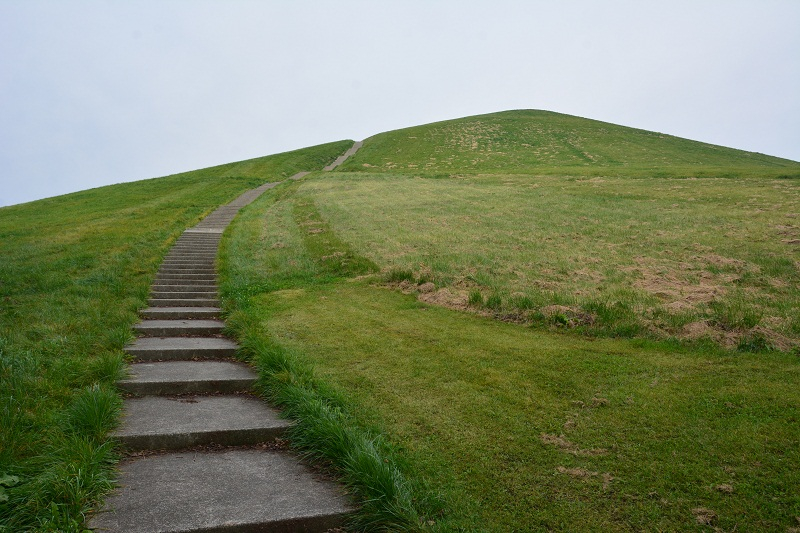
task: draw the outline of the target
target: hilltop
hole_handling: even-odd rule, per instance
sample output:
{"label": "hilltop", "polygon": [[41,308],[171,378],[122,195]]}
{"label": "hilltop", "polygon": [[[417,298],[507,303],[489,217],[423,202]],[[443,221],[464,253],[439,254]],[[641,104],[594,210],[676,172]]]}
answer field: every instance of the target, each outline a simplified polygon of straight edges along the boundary
{"label": "hilltop", "polygon": [[342,171],[396,172],[517,173],[594,175],[639,174],[707,174],[720,171],[753,172],[767,171],[800,173],[800,163],[780,158],[713,145],[672,136],[548,111],[518,110],[461,118],[382,133],[368,138],[357,155],[343,166]]}

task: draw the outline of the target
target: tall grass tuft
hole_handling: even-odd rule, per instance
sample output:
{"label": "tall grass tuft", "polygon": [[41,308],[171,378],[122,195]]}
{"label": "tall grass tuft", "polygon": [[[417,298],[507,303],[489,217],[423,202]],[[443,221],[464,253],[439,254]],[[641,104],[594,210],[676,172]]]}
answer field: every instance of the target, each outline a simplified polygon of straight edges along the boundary
{"label": "tall grass tuft", "polygon": [[67,426],[77,435],[95,441],[101,441],[117,422],[121,408],[122,400],[116,392],[108,388],[104,388],[96,384],[81,391],[67,409]]}
{"label": "tall grass tuft", "polygon": [[99,496],[111,490],[113,486],[113,467],[118,459],[111,441],[100,442],[94,438],[77,435],[66,435],[57,446],[51,446],[34,462],[16,473],[19,483],[8,489],[8,501],[0,504],[0,532],[33,531],[84,531],[83,522]]}
{"label": "tall grass tuft", "polygon": [[420,492],[420,488],[411,485],[398,467],[394,451],[383,439],[356,425],[348,414],[346,404],[339,395],[314,378],[312,370],[293,352],[264,338],[246,335],[242,343],[244,352],[258,367],[260,376],[257,388],[266,398],[281,408],[286,416],[297,423],[289,430],[289,441],[307,459],[333,469],[357,501],[359,509],[350,519],[350,526],[361,531],[415,531],[423,528],[426,522],[420,518],[426,514],[415,500],[414,495]]}

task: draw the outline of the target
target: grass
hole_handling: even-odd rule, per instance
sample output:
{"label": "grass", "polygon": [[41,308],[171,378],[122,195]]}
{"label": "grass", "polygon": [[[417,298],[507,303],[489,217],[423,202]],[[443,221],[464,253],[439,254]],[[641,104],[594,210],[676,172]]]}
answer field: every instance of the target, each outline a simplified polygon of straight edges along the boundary
{"label": "grass", "polygon": [[[798,484],[798,375],[797,357],[786,353],[736,353],[712,346],[690,349],[676,343],[618,339],[595,340],[523,327],[428,304],[380,286],[382,276],[332,276],[319,255],[311,253],[303,238],[310,229],[294,219],[295,204],[307,202],[302,191],[315,181],[291,185],[257,201],[238,219],[224,242],[223,294],[230,294],[231,322],[249,349],[250,359],[259,366],[265,395],[282,398],[286,387],[303,389],[280,403],[321,408],[330,402],[345,428],[370,438],[385,436],[384,462],[398,471],[403,486],[412,491],[404,516],[419,517],[413,526],[408,520],[404,529],[495,531],[518,529],[609,531],[702,529],[695,516],[700,508],[714,512],[713,524],[725,530],[773,530],[791,526],[800,504],[792,488]],[[335,468],[350,446],[329,452],[328,444],[342,440],[313,430],[297,445]],[[369,509],[367,524],[393,523],[391,511]],[[389,271],[394,280],[408,281],[408,271]],[[326,430],[340,435],[343,427],[334,422]],[[290,411],[305,425],[307,416]],[[349,467],[338,467],[346,479]]]}
{"label": "grass", "polygon": [[800,506],[797,493],[800,434],[798,430],[798,366],[795,356],[736,355],[718,352],[687,351],[671,346],[620,340],[588,340],[528,329],[420,303],[415,298],[356,282],[274,292],[254,304],[262,333],[315,366],[318,377],[349,398],[351,414],[365,427],[377,428],[403,452],[408,478],[420,480],[447,502],[448,513],[436,520],[439,530],[504,531],[521,529],[606,531],[698,529],[692,509],[712,509],[722,530],[778,530],[790,526]]}
{"label": "grass", "polygon": [[800,269],[797,255],[800,209],[800,187],[795,181],[764,178],[629,178],[581,179],[527,175],[485,175],[456,178],[440,178],[399,174],[348,173],[307,180],[297,194],[313,203],[337,236],[386,272],[405,272],[407,277],[433,279],[440,291],[424,297],[460,309],[470,306],[508,320],[557,328],[570,327],[592,335],[706,340],[734,348],[744,339],[761,335],[767,348],[790,351],[800,342]]}
{"label": "grass", "polygon": [[[244,210],[224,238],[221,251],[221,289],[231,328],[243,342],[242,356],[259,367],[259,390],[296,420],[292,445],[339,476],[360,502],[350,527],[367,530],[495,531],[520,530],[790,530],[800,513],[800,468],[798,325],[798,163],[554,113],[521,111],[467,118],[377,135],[337,172],[320,173],[274,188]],[[77,530],[96,499],[110,487],[115,453],[106,436],[116,420],[120,400],[110,387],[122,369],[122,350],[160,259],[181,230],[245,188],[324,165],[350,145],[344,142],[135,184],[125,184],[0,210],[0,298],[0,530]]]}
{"label": "grass", "polygon": [[[340,445],[349,431],[380,442],[379,457],[393,474],[382,473],[386,492],[370,492],[357,519],[368,528],[453,531],[558,530],[605,531],[660,530],[789,530],[800,513],[798,403],[798,263],[796,252],[798,204],[797,163],[559,115],[523,112],[464,119],[375,136],[338,172],[312,174],[301,182],[280,187],[251,205],[223,240],[223,291],[235,332],[251,347],[246,356],[259,367],[264,395],[279,399],[309,432],[295,443],[357,487],[380,485],[352,473],[370,469],[343,460],[358,444]],[[525,144],[533,131],[550,153],[547,159]],[[594,156],[586,166],[570,147]],[[368,506],[380,499],[400,506]]]}
{"label": "grass", "polygon": [[166,251],[185,228],[192,225],[219,205],[264,182],[325,165],[350,146],[350,141],[341,142],[167,177],[100,188],[0,209],[0,358],[0,531],[73,531],[82,529],[85,515],[111,485],[116,452],[106,436],[118,418],[119,396],[112,386],[123,369],[123,347],[130,338],[137,310],[145,306],[150,284]]}
{"label": "grass", "polygon": [[464,118],[387,132],[366,139],[361,150],[338,169],[343,171],[436,173],[440,175],[485,173],[590,176],[632,176],[646,174],[655,177],[720,177],[743,176],[754,174],[796,179],[800,176],[800,164],[789,160],[693,141],[672,136],[548,111],[520,110]]}

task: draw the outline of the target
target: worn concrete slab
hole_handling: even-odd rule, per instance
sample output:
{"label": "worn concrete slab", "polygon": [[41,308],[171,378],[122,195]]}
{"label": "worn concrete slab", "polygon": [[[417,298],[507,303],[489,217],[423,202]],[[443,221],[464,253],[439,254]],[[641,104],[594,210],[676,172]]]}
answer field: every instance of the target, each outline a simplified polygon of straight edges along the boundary
{"label": "worn concrete slab", "polygon": [[194,289],[177,291],[169,290],[165,290],[160,287],[154,287],[150,294],[151,298],[163,299],[164,298],[172,299],[185,298],[217,298],[217,291],[206,291]]}
{"label": "worn concrete slab", "polygon": [[185,281],[171,280],[160,280],[153,283],[152,288],[154,289],[167,291],[176,290],[197,290],[212,291],[216,292],[218,289],[218,285],[207,282]]}
{"label": "worn concrete slab", "polygon": [[186,255],[180,254],[182,255],[177,255],[165,257],[161,265],[172,265],[197,264],[208,265],[213,265],[216,260],[216,256],[186,254]]}
{"label": "worn concrete slab", "polygon": [[205,268],[213,268],[216,263],[216,256],[188,255],[176,255],[171,257],[165,257],[160,266],[162,268],[166,266],[175,266],[182,267],[196,265]]}
{"label": "worn concrete slab", "polygon": [[217,270],[213,267],[178,266],[163,266],[159,268],[159,273],[166,273],[189,274],[207,274],[215,275]]}
{"label": "worn concrete slab", "polygon": [[140,315],[144,318],[149,319],[177,319],[184,318],[188,319],[209,318],[213,318],[218,317],[221,312],[220,307],[168,307],[151,307],[140,311]]}
{"label": "worn concrete slab", "polygon": [[195,228],[186,229],[184,233],[216,233],[221,234],[224,232],[224,228],[199,228],[195,227]]}
{"label": "worn concrete slab", "polygon": [[347,159],[353,155],[362,147],[364,141],[358,141],[353,144],[353,146],[340,156],[331,164],[323,168],[324,171],[332,171],[340,165]]}
{"label": "worn concrete slab", "polygon": [[168,273],[160,273],[156,275],[155,281],[178,280],[204,281],[215,283],[216,281],[216,274],[190,274]]}
{"label": "worn concrete slab", "polygon": [[138,332],[150,337],[164,337],[190,335],[196,336],[207,335],[215,335],[221,333],[225,325],[223,321],[215,319],[148,319],[140,322],[133,327]]}
{"label": "worn concrete slab", "polygon": [[142,337],[125,347],[125,351],[131,355],[143,361],[164,360],[183,360],[195,358],[217,359],[232,356],[238,348],[238,344],[229,339],[212,337]]}
{"label": "worn concrete slab", "polygon": [[129,378],[118,381],[117,385],[125,391],[136,395],[151,395],[219,393],[233,393],[249,391],[257,377],[254,371],[247,364],[225,361],[167,361],[155,363],[136,363],[129,366]]}
{"label": "worn concrete slab", "polygon": [[270,441],[280,436],[292,423],[280,418],[277,412],[255,397],[236,395],[232,396],[193,396],[173,398],[158,396],[125,399],[121,426],[113,434],[128,449],[134,451],[147,450],[178,449],[198,445],[217,444],[229,446],[247,445]]}
{"label": "worn concrete slab", "polygon": [[96,531],[133,533],[244,532],[323,532],[341,525],[351,508],[342,489],[333,483],[316,476],[293,457],[280,452],[267,452],[252,450],[232,450],[222,453],[173,453],[142,458],[121,464],[120,488],[106,501],[105,510],[89,520],[89,526]]}
{"label": "worn concrete slab", "polygon": [[148,300],[148,304],[153,307],[165,306],[166,307],[190,307],[194,306],[203,307],[219,307],[219,300],[212,298],[152,298]]}

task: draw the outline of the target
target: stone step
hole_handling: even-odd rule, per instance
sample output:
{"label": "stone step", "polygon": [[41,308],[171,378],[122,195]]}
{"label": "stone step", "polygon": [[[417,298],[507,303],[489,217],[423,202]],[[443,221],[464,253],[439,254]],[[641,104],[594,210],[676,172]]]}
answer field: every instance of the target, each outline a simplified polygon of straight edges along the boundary
{"label": "stone step", "polygon": [[148,300],[148,304],[153,307],[219,307],[219,300],[215,298],[152,298]]}
{"label": "stone step", "polygon": [[225,228],[203,228],[195,227],[188,229],[183,233],[195,233],[216,234],[222,234]]}
{"label": "stone step", "polygon": [[172,397],[150,396],[139,398],[129,398],[124,401],[121,426],[112,433],[128,451],[179,449],[201,445],[217,444],[227,446],[249,445],[271,441],[281,436],[291,424],[258,398],[244,395],[225,396],[192,396]]}
{"label": "stone step", "polygon": [[144,309],[139,314],[146,319],[194,319],[215,318],[219,316],[222,310],[219,307],[163,307],[152,307]]}
{"label": "stone step", "polygon": [[154,287],[150,294],[151,298],[156,298],[160,299],[167,298],[216,298],[218,295],[216,291],[191,290],[181,291],[172,291],[164,290],[160,287]]}
{"label": "stone step", "polygon": [[216,255],[218,251],[218,246],[183,246],[179,247],[175,247],[171,248],[168,254],[193,254]]}
{"label": "stone step", "polygon": [[216,270],[212,267],[195,267],[191,266],[185,267],[179,267],[168,266],[164,267],[160,267],[157,274],[195,274],[216,275]]}
{"label": "stone step", "polygon": [[199,254],[213,256],[218,252],[218,246],[201,246],[203,247],[196,246],[188,247],[190,246],[182,247],[173,247],[166,255],[175,254]]}
{"label": "stone step", "polygon": [[160,267],[160,271],[164,271],[166,269],[172,269],[177,268],[184,269],[188,268],[193,269],[201,269],[216,273],[216,262],[211,260],[186,260],[172,261],[164,261]]}
{"label": "stone step", "polygon": [[198,283],[186,282],[176,283],[180,280],[164,280],[155,282],[154,283],[151,288],[154,290],[170,291],[175,290],[181,291],[182,290],[197,290],[215,292],[218,290],[218,285],[205,282]]}
{"label": "stone step", "polygon": [[140,395],[196,394],[215,393],[225,393],[229,394],[249,391],[257,376],[248,366],[242,363],[225,361],[167,361],[154,363],[134,363],[129,368],[129,377],[116,383],[125,392]]}
{"label": "stone step", "polygon": [[210,359],[221,359],[233,356],[238,348],[238,344],[229,339],[213,337],[141,337],[125,347],[126,352],[142,361],[171,360]]}
{"label": "stone step", "polygon": [[215,256],[202,256],[180,255],[169,257],[165,257],[160,266],[175,264],[198,263],[211,264],[213,265],[217,259]]}
{"label": "stone step", "polygon": [[204,274],[191,274],[169,273],[161,273],[156,275],[156,281],[169,280],[186,280],[205,281],[216,282],[216,275]]}
{"label": "stone step", "polygon": [[113,533],[266,532],[324,532],[340,527],[352,508],[343,490],[333,482],[322,479],[289,455],[280,451],[230,450],[216,453],[197,452],[156,455],[125,461],[120,466],[119,487],[106,501],[102,510],[88,521],[89,529]]}
{"label": "stone step", "polygon": [[133,327],[136,331],[147,336],[159,336],[164,337],[190,335],[196,336],[207,335],[216,335],[221,334],[224,328],[224,321],[213,319],[198,319],[194,320],[182,319],[170,319],[166,320],[152,319],[148,319],[140,322]]}
{"label": "stone step", "polygon": [[198,253],[180,252],[166,255],[163,261],[165,262],[169,262],[178,260],[183,261],[191,260],[210,261],[216,261],[217,253]]}

